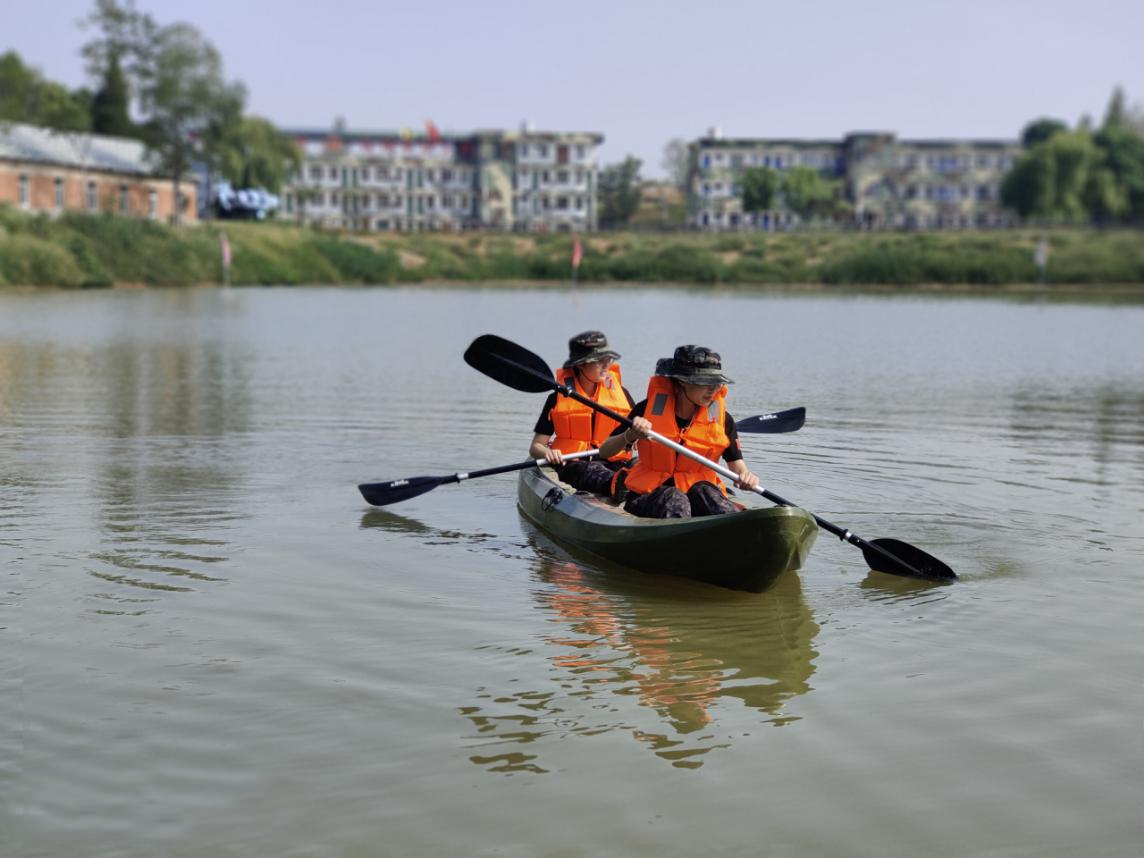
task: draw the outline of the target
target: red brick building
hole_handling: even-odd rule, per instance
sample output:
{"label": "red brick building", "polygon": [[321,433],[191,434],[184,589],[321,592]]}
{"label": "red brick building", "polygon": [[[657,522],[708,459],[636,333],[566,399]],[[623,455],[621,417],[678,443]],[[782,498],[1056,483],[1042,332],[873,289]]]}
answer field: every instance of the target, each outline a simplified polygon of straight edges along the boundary
{"label": "red brick building", "polygon": [[[171,179],[154,174],[143,143],[133,139],[59,131],[18,123],[0,122],[0,203],[31,212],[59,213],[65,211],[105,212],[170,222],[175,219],[176,195]],[[180,183],[178,205],[183,223],[197,220],[196,187],[190,177]]]}

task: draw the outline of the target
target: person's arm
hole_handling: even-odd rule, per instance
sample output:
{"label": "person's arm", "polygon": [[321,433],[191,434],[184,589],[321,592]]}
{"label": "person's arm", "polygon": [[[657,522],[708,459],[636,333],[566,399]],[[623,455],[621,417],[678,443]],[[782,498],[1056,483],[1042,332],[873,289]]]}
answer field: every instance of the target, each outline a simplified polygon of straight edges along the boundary
{"label": "person's arm", "polygon": [[726,412],[724,428],[729,440],[728,446],[723,453],[723,458],[729,470],[733,471],[739,477],[735,485],[745,490],[751,490],[758,486],[759,478],[748,469],[742,454],[734,421],[730,414]]}
{"label": "person's arm", "polygon": [[555,391],[547,398],[534,428],[534,436],[529,448],[529,457],[534,458],[544,458],[549,464],[557,466],[563,463],[563,457],[560,451],[550,448],[549,443],[555,431],[551,416],[551,410],[555,407],[556,399]]}
{"label": "person's arm", "polygon": [[542,433],[538,433],[534,435],[531,445],[529,448],[529,456],[534,459],[543,458],[550,464],[554,466],[560,466],[563,462],[563,456],[561,452],[552,448],[548,444],[551,436]]}
{"label": "person's arm", "polygon": [[617,426],[610,437],[603,442],[599,447],[601,459],[609,459],[620,453],[622,449],[630,449],[640,437],[646,438],[648,432],[652,431],[652,424],[642,416],[646,405],[645,400],[633,406],[629,416],[636,428],[628,428],[621,425]]}

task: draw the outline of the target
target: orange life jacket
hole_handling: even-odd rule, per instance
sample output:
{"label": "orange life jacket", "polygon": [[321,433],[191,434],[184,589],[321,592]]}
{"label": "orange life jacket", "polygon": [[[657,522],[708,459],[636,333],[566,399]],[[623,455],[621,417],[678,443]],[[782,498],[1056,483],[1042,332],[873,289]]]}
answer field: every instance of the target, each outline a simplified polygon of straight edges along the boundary
{"label": "orange life jacket", "polygon": [[[600,446],[619,424],[613,420],[570,397],[557,393],[555,406],[549,411],[554,428],[554,437],[550,442],[549,446],[565,454],[583,451]],[[597,387],[594,395],[590,399],[626,417],[631,407],[622,387],[621,372],[619,364],[613,362]],[[571,387],[584,396],[588,396],[573,369],[556,369],[556,377],[561,384]],[[631,452],[624,450],[613,457],[612,461],[624,461],[631,458]]]}
{"label": "orange life jacket", "polygon": [[[649,382],[645,418],[651,422],[654,431],[680,444],[716,463],[730,442],[725,430],[725,414],[726,386],[721,387],[706,409],[697,409],[689,425],[681,431],[676,421],[675,410],[675,388],[672,380],[663,376],[653,376]],[[715,471],[655,441],[642,439],[637,442],[638,459],[626,474],[624,484],[630,490],[641,494],[650,492],[672,479],[676,487],[685,493],[698,482],[706,480],[717,486],[726,495],[726,489]]]}

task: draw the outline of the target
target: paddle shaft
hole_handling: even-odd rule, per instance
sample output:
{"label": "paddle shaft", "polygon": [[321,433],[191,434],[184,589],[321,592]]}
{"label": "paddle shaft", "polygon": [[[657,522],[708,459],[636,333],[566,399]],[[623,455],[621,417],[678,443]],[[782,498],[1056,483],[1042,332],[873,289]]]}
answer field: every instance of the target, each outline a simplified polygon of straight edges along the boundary
{"label": "paddle shaft", "polygon": [[[548,464],[545,458],[540,457],[532,460],[467,472],[459,472],[449,476],[439,478],[441,484],[458,483],[464,480],[498,474],[535,467],[539,467]],[[598,453],[598,449],[591,449],[584,451],[566,454],[562,457],[565,462],[572,460],[591,457]]]}
{"label": "paddle shaft", "polygon": [[[860,537],[847,529],[838,526],[810,512],[818,526],[864,551],[872,551],[896,564],[910,570],[919,577],[925,577],[923,573],[879,546]],[[739,479],[737,474],[719,463],[715,462],[660,434],[653,431],[648,436],[653,440],[698,463],[702,464],[734,483]],[[557,391],[564,395],[575,399],[629,428],[634,425],[632,420],[596,402],[567,386],[553,382]],[[795,506],[797,505],[757,485],[752,491],[780,506]]]}

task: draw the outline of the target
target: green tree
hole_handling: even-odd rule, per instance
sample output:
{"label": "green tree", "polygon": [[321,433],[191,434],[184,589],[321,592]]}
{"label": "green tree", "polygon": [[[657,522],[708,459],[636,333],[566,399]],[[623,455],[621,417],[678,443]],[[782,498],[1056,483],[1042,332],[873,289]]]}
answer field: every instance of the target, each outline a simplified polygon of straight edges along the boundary
{"label": "green tree", "polygon": [[667,142],[664,147],[661,165],[671,184],[683,191],[687,192],[691,171],[691,153],[687,143],[683,139],[675,138]]}
{"label": "green tree", "polygon": [[810,219],[816,216],[825,216],[830,214],[835,191],[831,184],[815,169],[801,166],[789,169],[783,173],[780,186],[786,206],[804,219]]}
{"label": "green tree", "polygon": [[627,224],[639,206],[641,199],[641,179],[639,174],[642,164],[641,160],[629,154],[622,163],[606,166],[600,173],[598,183],[598,194],[600,205],[599,225],[604,228],[615,228]]}
{"label": "green tree", "polygon": [[1092,134],[1084,129],[1071,132],[1059,132],[1034,146],[1021,157],[1002,182],[1001,195],[1003,204],[1025,217],[1070,221],[1115,217],[1124,212],[1127,202],[1105,161],[1104,154],[1094,141]]}
{"label": "green tree", "polygon": [[[119,65],[127,80],[128,89],[134,88],[137,101],[143,79],[149,75],[153,60],[153,48],[159,28],[152,17],[135,9],[134,0],[126,0],[122,5],[116,0],[96,0],[94,11],[80,23],[81,28],[96,30],[97,34],[80,48],[87,65],[87,70],[92,79],[106,83],[112,65]],[[128,103],[132,95],[128,92]]]}
{"label": "green tree", "polygon": [[773,208],[780,186],[780,178],[777,171],[769,167],[753,167],[743,171],[739,178],[744,212],[757,212],[769,210]]}
{"label": "green tree", "polygon": [[64,131],[82,132],[88,130],[90,123],[90,93],[83,89],[72,91],[57,83],[45,80],[38,70],[26,65],[15,50],[0,55],[0,119],[37,125]]}
{"label": "green tree", "polygon": [[243,117],[229,132],[224,143],[223,176],[237,187],[261,187],[275,193],[279,192],[291,172],[301,167],[303,153],[294,141],[286,138],[269,120],[259,117]]}
{"label": "green tree", "polygon": [[[197,153],[197,139],[223,105],[233,103],[238,85],[225,83],[221,58],[216,48],[204,38],[198,29],[188,24],[178,23],[161,28],[156,35],[149,65],[144,68],[140,95],[142,110],[147,119],[145,133],[149,148],[154,152],[162,169],[171,175],[178,199],[179,182],[186,176]],[[181,202],[176,208],[176,223],[181,216]]]}
{"label": "green tree", "polygon": [[1050,118],[1040,118],[1026,125],[1021,136],[1023,146],[1027,149],[1050,138],[1056,133],[1069,130],[1065,122]]}
{"label": "green tree", "polygon": [[127,82],[118,57],[113,55],[110,60],[101,86],[96,92],[92,101],[91,118],[91,128],[94,133],[116,136],[132,136],[137,132],[129,114],[129,92]]}

